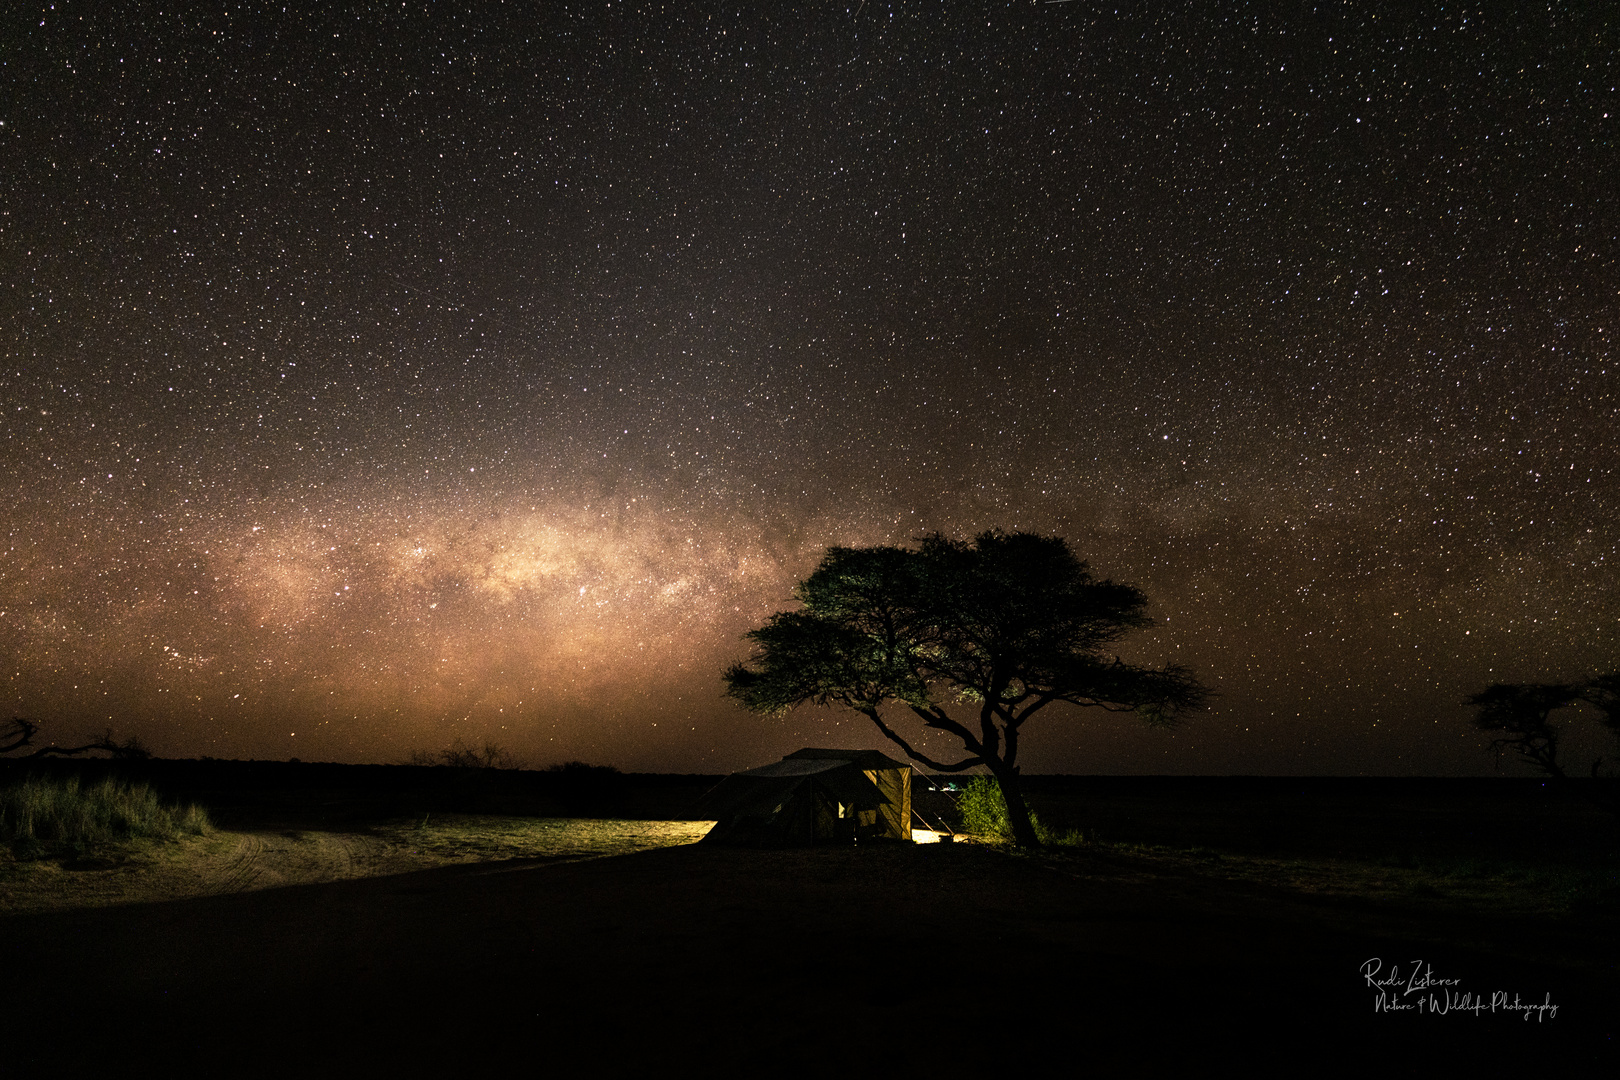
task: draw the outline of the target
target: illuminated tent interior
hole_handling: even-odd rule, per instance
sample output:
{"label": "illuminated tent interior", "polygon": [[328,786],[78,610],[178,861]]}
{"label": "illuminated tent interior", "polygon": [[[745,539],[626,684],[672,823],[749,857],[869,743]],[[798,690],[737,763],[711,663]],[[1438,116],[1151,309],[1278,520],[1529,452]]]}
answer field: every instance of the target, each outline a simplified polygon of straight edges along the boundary
{"label": "illuminated tent interior", "polygon": [[787,755],[779,762],[730,775],[700,800],[697,811],[718,821],[703,842],[756,846],[793,846],[876,838],[910,840],[911,767],[875,751],[806,748]]}

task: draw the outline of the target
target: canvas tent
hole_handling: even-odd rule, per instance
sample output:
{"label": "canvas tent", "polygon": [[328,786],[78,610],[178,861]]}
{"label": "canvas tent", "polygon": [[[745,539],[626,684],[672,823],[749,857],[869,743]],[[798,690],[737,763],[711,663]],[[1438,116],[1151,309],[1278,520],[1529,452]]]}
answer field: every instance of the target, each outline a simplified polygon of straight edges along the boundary
{"label": "canvas tent", "polygon": [[697,811],[718,821],[703,842],[761,846],[788,846],[879,838],[910,840],[911,798],[911,767],[874,751],[807,748],[786,756],[780,762],[730,775],[700,801]]}

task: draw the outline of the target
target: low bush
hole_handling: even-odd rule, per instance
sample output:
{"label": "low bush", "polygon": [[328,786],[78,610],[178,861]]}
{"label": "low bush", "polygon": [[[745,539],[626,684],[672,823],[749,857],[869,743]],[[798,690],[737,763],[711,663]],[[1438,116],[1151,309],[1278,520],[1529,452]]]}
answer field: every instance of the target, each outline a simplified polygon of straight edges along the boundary
{"label": "low bush", "polygon": [[[981,837],[1011,840],[1012,834],[1005,802],[998,781],[988,775],[977,775],[972,778],[957,797],[957,808],[961,817],[963,832]],[[1044,844],[1074,845],[1081,843],[1081,834],[1072,830],[1058,835],[1043,825],[1034,810],[1030,810],[1030,818],[1038,839]]]}
{"label": "low bush", "polygon": [[997,781],[990,776],[973,776],[957,797],[957,808],[961,816],[962,831],[983,837],[1008,838],[1011,834],[1005,803]]}
{"label": "low bush", "polygon": [[141,838],[168,840],[187,834],[200,835],[213,828],[206,811],[194,805],[165,806],[148,786],[109,778],[84,787],[76,776],[61,780],[31,777],[0,790],[0,842],[9,843],[19,857],[40,857],[53,854],[81,853],[95,846]]}
{"label": "low bush", "polygon": [[[997,780],[987,775],[977,775],[972,778],[956,797],[963,833],[989,839],[1012,840],[1012,833],[1004,799]],[[1054,830],[1044,825],[1035,811],[1030,809],[1030,819],[1038,840],[1044,845],[1077,847],[1085,844],[1084,834],[1078,829]]]}

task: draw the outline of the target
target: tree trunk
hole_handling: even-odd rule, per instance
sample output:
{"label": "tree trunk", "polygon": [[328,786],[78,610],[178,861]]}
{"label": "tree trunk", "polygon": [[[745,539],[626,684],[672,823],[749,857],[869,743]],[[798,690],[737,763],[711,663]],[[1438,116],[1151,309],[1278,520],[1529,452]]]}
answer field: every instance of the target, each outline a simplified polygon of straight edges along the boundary
{"label": "tree trunk", "polygon": [[996,777],[1006,806],[1009,824],[1013,830],[1015,845],[1022,848],[1037,848],[1041,846],[1021,791],[1018,767],[1003,767],[998,764],[990,767]]}

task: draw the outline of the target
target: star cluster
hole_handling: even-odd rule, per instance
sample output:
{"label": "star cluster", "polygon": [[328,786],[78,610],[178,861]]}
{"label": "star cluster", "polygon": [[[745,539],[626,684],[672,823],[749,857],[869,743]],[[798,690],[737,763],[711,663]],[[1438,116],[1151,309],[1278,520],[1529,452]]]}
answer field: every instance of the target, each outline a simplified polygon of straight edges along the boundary
{"label": "star cluster", "polygon": [[1098,572],[1145,588],[1160,624],[1132,645],[1141,659],[1190,663],[1221,694],[1211,710],[1173,734],[1082,713],[1047,719],[1025,739],[1026,768],[1044,772],[1471,773],[1492,768],[1460,700],[1491,681],[1567,677],[1616,666],[1620,262],[1615,21],[1598,6],[1561,5],[1515,14],[1446,5],[1106,5],[1077,1],[980,5],[516,5],[46,4],[6,15],[0,107],[0,654],[9,706],[65,740],[112,725],[165,753],[387,761],[458,738],[495,741],[537,764],[577,757],[641,769],[719,771],[806,743],[875,742],[864,721],[807,708],[778,723],[746,716],[722,699],[719,673],[827,547],[1004,528],[1064,534]]}

